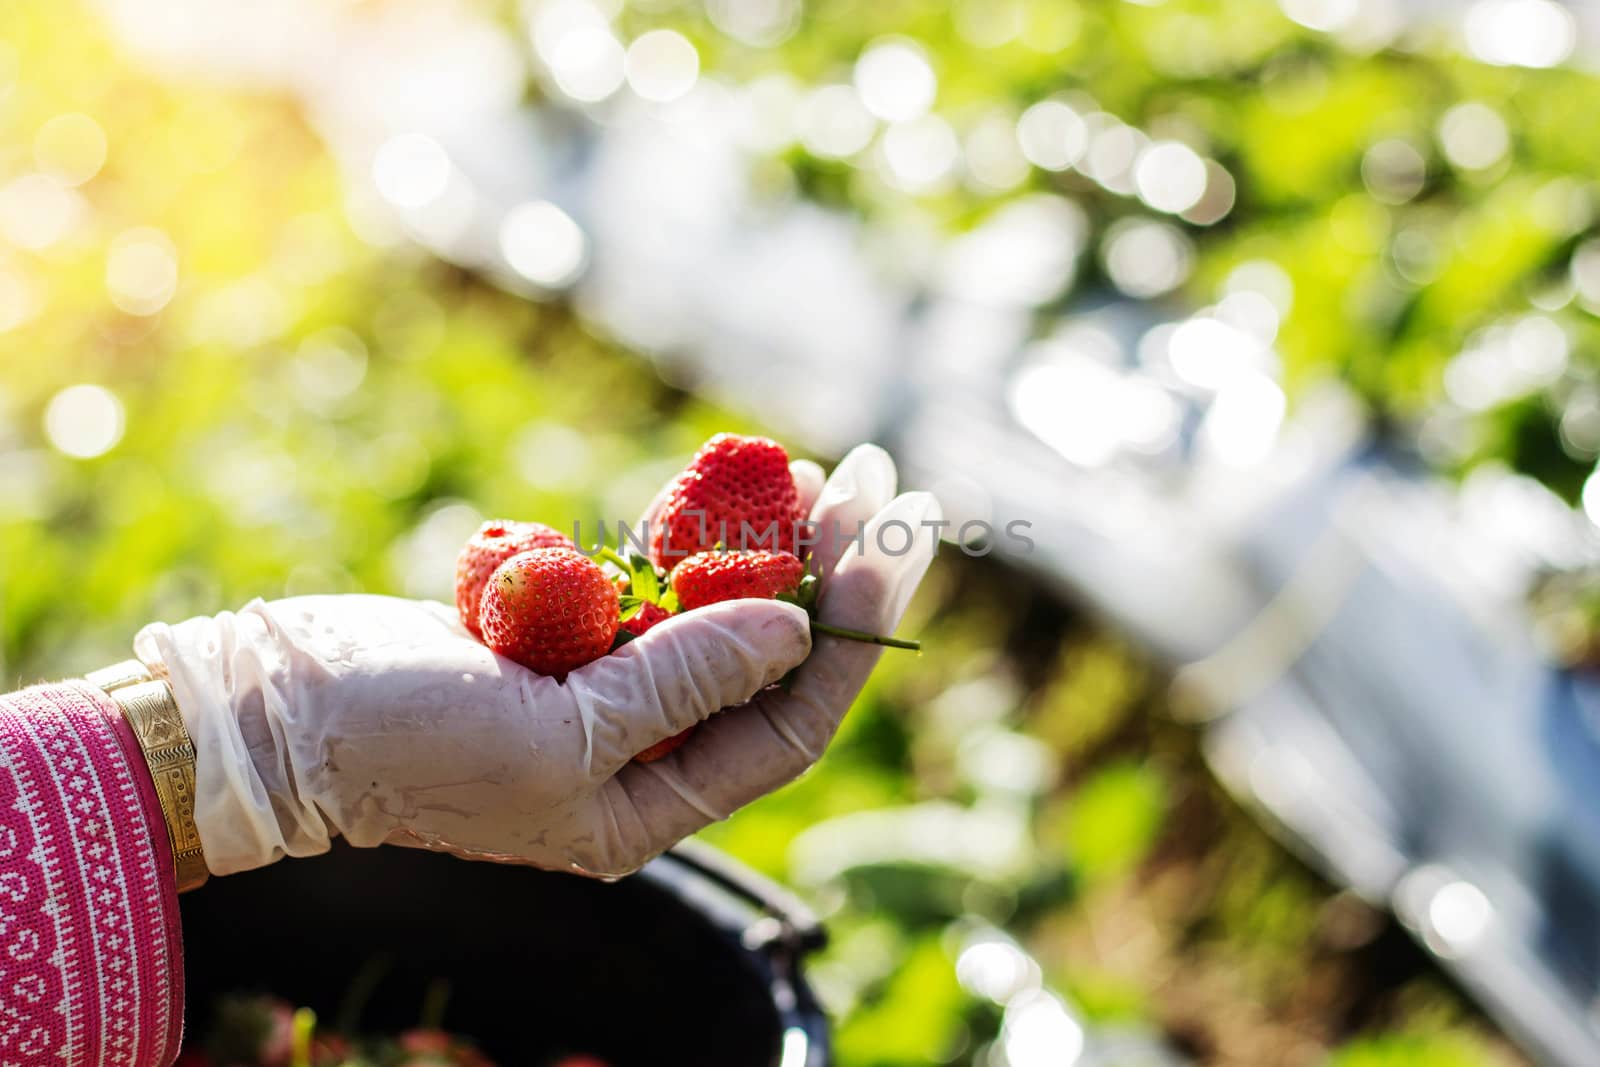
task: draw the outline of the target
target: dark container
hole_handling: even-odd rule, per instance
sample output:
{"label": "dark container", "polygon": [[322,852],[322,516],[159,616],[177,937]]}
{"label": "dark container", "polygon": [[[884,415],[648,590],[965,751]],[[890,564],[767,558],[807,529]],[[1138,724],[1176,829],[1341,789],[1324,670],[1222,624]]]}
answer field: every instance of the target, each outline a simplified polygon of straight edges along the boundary
{"label": "dark container", "polygon": [[708,1067],[819,1067],[830,1062],[827,1023],[802,975],[802,960],[825,936],[813,916],[787,892],[706,847],[688,843],[657,859],[636,875],[613,884],[527,868],[468,862],[408,848],[353,849],[339,844],[329,853],[217,879],[182,898],[189,1033],[204,1034],[220,995],[265,992],[314,1009],[320,1019],[368,1033],[396,1033],[416,1026],[430,987],[447,992],[442,1028],[470,1038],[501,1067],[535,1067],[583,1052],[613,1065],[691,1063]]}

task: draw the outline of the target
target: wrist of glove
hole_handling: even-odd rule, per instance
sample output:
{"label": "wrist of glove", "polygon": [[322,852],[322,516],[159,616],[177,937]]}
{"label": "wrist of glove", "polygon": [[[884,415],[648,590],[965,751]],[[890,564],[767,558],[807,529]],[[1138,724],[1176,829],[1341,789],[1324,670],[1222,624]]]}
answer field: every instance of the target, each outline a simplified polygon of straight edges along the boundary
{"label": "wrist of glove", "polygon": [[[238,612],[144,628],[134,645],[141,660],[165,665],[196,752],[196,820],[211,872],[226,874],[325,850],[336,833],[359,847],[401,842],[468,856],[604,876],[627,874],[683,837],[797,776],[818,758],[883,650],[819,635],[814,649],[805,612],[777,601],[735,600],[682,614],[558,682],[499,657],[468,634],[447,605],[373,596],[316,596],[250,604]],[[875,534],[888,521],[918,525],[939,516],[928,494],[894,496],[895,468],[882,451],[865,445],[846,458],[819,492],[816,468],[798,464],[797,478],[824,533],[811,561],[822,582],[818,617],[837,626],[892,633],[934,552],[931,534],[897,556],[881,551]],[[688,744],[653,764],[632,763],[633,754],[702,722]],[[790,688],[772,684],[803,663]],[[845,544],[834,533],[853,538],[863,520],[866,537]]]}

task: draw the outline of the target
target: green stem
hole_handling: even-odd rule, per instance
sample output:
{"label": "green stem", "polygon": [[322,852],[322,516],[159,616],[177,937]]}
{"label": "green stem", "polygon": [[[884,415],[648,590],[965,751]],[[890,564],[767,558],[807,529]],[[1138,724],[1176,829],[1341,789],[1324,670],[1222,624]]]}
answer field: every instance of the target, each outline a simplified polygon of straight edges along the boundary
{"label": "green stem", "polygon": [[311,1067],[312,1046],[316,1023],[316,1014],[310,1008],[299,1008],[293,1013],[291,1036],[291,1067]]}
{"label": "green stem", "polygon": [[920,641],[899,639],[831,625],[813,619],[810,626],[815,631],[839,638],[893,648],[920,651],[921,647]]}
{"label": "green stem", "polygon": [[422,1028],[429,1030],[439,1030],[443,1028],[444,1018],[450,995],[450,983],[443,979],[436,979],[426,986],[419,1021]]}
{"label": "green stem", "polygon": [[628,562],[621,557],[616,551],[608,546],[601,546],[593,558],[610,562],[620,568],[625,575],[631,575],[631,568]]}

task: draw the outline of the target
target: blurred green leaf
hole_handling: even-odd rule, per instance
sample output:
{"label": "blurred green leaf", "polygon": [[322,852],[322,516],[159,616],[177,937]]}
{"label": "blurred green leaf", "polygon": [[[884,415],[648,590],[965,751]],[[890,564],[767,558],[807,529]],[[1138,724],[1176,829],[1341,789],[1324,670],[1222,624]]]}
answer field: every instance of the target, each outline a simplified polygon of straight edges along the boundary
{"label": "blurred green leaf", "polygon": [[1080,875],[1091,882],[1124,876],[1141,862],[1162,831],[1167,803],[1167,790],[1164,778],[1154,767],[1120,763],[1097,770],[1071,795],[1065,828],[1071,859]]}

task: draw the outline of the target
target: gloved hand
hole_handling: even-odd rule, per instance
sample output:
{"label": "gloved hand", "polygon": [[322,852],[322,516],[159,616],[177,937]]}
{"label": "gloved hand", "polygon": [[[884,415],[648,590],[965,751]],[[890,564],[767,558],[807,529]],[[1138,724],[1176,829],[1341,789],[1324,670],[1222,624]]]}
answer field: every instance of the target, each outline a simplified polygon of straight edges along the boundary
{"label": "gloved hand", "polygon": [[[687,835],[793,778],[818,759],[882,649],[821,636],[813,649],[804,612],[785,603],[755,600],[723,602],[668,621],[558,683],[496,655],[467,634],[450,606],[360,595],[302,597],[248,605],[240,612],[144,628],[134,643],[139,658],[167,672],[197,753],[196,820],[211,872],[225,874],[326,850],[334,833],[359,846],[413,844],[466,856],[607,876],[627,874]],[[935,539],[917,524],[938,517],[936,501],[919,492],[894,499],[894,465],[882,451],[866,445],[848,455],[819,494],[816,467],[797,463],[795,475],[825,536],[813,550],[814,569],[823,577],[819,614],[827,622],[882,633],[892,633],[933,554]],[[649,765],[629,762],[643,749],[746,700],[748,705],[704,723],[687,745]],[[898,518],[923,534],[906,554],[890,555],[876,546],[875,529]],[[790,691],[765,688],[805,660]],[[833,531],[850,536],[867,519],[865,543],[843,546]]]}

